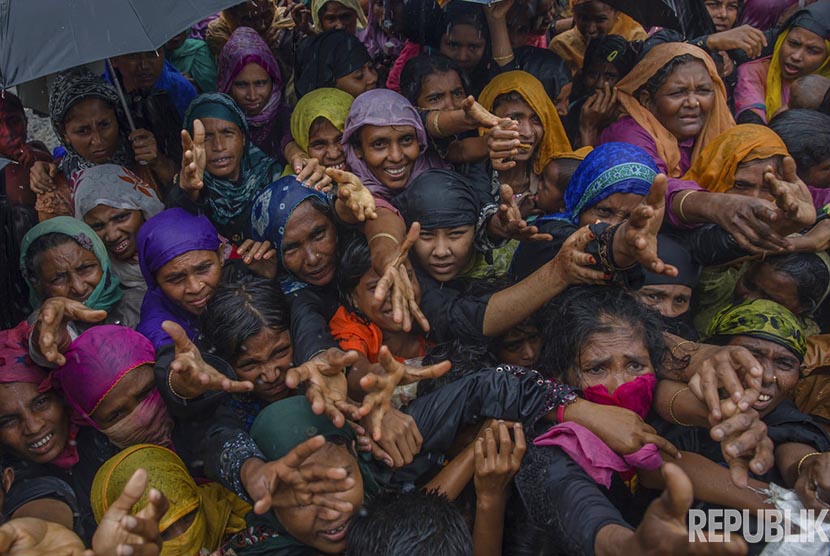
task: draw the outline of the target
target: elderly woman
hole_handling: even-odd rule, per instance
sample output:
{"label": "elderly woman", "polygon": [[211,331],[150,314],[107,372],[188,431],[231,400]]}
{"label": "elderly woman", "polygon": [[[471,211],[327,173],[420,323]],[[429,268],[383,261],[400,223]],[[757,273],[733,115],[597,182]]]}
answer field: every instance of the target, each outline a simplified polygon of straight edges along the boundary
{"label": "elderly woman", "polygon": [[778,35],[772,56],[741,65],[738,69],[738,84],[734,93],[737,117],[740,122],[764,124],[781,110],[786,110],[789,100],[791,83],[798,78],[815,73],[830,78],[830,2],[820,0],[796,12],[786,23]]}
{"label": "elderly woman", "polygon": [[282,93],[282,79],[279,67],[267,44],[256,31],[247,27],[241,27],[235,30],[221,52],[218,65],[218,91],[232,97],[245,113],[249,136],[252,143],[272,158],[281,158],[283,149],[289,138],[286,132],[290,110],[283,100]]}
{"label": "elderly woman", "polygon": [[344,30],[352,34],[367,27],[367,18],[358,0],[312,0],[311,5],[311,12],[314,29],[319,33],[331,30]]}
{"label": "elderly woman", "polygon": [[194,100],[185,116],[182,144],[184,153],[178,187],[171,194],[173,204],[199,214],[206,214],[222,235],[238,246],[247,237],[251,199],[256,193],[279,177],[282,171],[281,165],[269,157],[253,144],[248,133],[248,124],[243,112],[229,96],[220,93],[201,95]]}
{"label": "elderly woman", "polygon": [[324,87],[336,87],[356,97],[364,92],[377,88],[377,73],[373,66],[371,57],[366,48],[355,35],[344,30],[332,30],[307,38],[297,46],[295,85],[298,98],[316,89]]}

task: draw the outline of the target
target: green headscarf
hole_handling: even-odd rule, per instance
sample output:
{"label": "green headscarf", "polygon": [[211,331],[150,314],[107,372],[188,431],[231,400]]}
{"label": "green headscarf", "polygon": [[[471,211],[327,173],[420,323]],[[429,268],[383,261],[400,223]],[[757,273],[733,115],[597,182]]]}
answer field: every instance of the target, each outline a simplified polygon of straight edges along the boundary
{"label": "green headscarf", "polygon": [[105,245],[93,230],[82,221],[68,216],[59,216],[40,223],[32,228],[23,238],[20,251],[20,266],[29,286],[31,307],[39,307],[44,300],[36,291],[34,285],[36,277],[28,275],[25,263],[30,246],[37,239],[48,234],[57,233],[69,236],[83,248],[93,252],[102,267],[102,278],[84,303],[89,309],[109,311],[121,298],[120,282],[116,275],[112,272],[111,265]]}
{"label": "green headscarf", "polygon": [[709,338],[731,336],[747,336],[770,341],[778,344],[788,349],[803,360],[807,348],[806,339],[798,317],[786,308],[772,301],[764,299],[742,301],[738,304],[727,306],[715,315],[711,322],[706,335]]}
{"label": "green headscarf", "polygon": [[322,117],[329,121],[334,127],[342,133],[345,127],[345,122],[354,99],[352,95],[336,88],[320,88],[303,95],[296,105],[291,115],[290,121],[291,133],[296,143],[307,153],[309,141],[309,134],[313,123],[318,117]]}

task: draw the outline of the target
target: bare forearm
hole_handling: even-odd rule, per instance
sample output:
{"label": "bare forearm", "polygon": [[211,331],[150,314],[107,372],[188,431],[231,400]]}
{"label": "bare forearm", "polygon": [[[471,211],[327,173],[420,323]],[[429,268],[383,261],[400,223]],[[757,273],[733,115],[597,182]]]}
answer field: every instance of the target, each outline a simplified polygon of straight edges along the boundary
{"label": "bare forearm", "polygon": [[[395,213],[385,208],[379,207],[376,211],[378,217],[374,220],[368,220],[364,225],[364,234],[369,244],[373,270],[380,275],[384,273],[386,268],[397,256],[400,246],[404,241],[406,234],[406,226],[403,220]],[[394,237],[396,241],[384,235],[377,234],[388,234]]]}
{"label": "bare forearm", "polygon": [[472,137],[452,142],[448,148],[446,160],[456,164],[480,162],[488,159],[489,153],[486,137]]}
{"label": "bare forearm", "polygon": [[503,532],[506,501],[504,497],[493,499],[479,499],[477,503],[473,536],[473,556],[501,556],[502,552]]}
{"label": "bare forearm", "polygon": [[805,444],[792,442],[781,444],[776,447],[775,454],[776,465],[784,480],[785,485],[791,488],[795,483],[798,478],[798,464],[806,454],[817,451],[812,446]]}
{"label": "bare forearm", "polygon": [[446,496],[449,500],[455,500],[460,494],[466,486],[473,478],[475,470],[475,457],[473,448],[474,444],[470,443],[463,451],[449,462],[423,489],[428,492],[433,491]]}
{"label": "bare forearm", "polygon": [[490,29],[493,61],[500,67],[514,61],[514,54],[510,40],[506,20],[505,18],[499,18],[487,17],[488,25]]}
{"label": "bare forearm", "polygon": [[595,556],[626,556],[640,553],[636,544],[634,531],[619,525],[613,524],[609,524],[602,528],[597,534],[594,547]]}
{"label": "bare forearm", "polygon": [[709,427],[707,407],[691,392],[685,383],[671,380],[660,380],[657,386],[652,407],[667,422],[677,422],[698,427]]}

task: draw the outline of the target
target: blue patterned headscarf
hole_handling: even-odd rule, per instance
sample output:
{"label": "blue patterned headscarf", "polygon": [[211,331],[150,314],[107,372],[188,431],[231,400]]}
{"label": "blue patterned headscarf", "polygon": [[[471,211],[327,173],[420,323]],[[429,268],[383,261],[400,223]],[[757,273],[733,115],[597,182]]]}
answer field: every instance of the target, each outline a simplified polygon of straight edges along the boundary
{"label": "blue patterned headscarf", "polygon": [[577,168],[564,194],[565,208],[563,212],[538,219],[536,222],[551,219],[565,220],[577,225],[581,213],[614,194],[621,193],[631,193],[646,196],[655,177],[659,171],[652,157],[642,148],[625,143],[611,142],[596,147]]}

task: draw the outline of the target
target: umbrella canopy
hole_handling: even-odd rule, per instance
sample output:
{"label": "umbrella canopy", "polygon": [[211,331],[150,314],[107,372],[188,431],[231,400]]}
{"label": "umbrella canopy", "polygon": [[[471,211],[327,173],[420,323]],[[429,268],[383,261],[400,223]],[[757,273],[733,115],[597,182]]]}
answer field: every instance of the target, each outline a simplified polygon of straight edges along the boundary
{"label": "umbrella canopy", "polygon": [[683,4],[685,0],[601,0],[605,3],[625,13],[642,25],[646,29],[653,27],[663,27],[683,32],[678,17],[677,4]]}
{"label": "umbrella canopy", "polygon": [[105,58],[135,52],[155,50],[184,29],[221,10],[239,4],[242,0],[0,0],[0,88],[6,88],[52,73]]}

